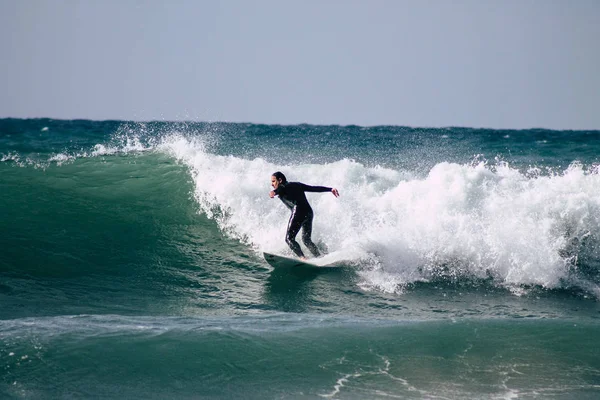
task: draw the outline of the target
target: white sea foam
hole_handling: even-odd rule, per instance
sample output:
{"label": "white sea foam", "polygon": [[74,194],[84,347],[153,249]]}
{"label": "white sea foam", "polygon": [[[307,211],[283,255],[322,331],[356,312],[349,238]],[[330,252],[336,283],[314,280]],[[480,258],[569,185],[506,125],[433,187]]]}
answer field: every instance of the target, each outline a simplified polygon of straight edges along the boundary
{"label": "white sea foam", "polygon": [[68,155],[66,154],[60,153],[52,156],[48,159],[48,162],[54,162],[58,165],[62,165],[64,163],[75,159],[75,156]]}
{"label": "white sea foam", "polygon": [[35,158],[23,157],[17,153],[0,154],[0,162],[4,162],[11,161],[22,167],[31,166],[44,169],[52,165],[60,166],[66,163],[75,161],[76,159],[117,155],[126,155],[132,153],[139,153],[153,150],[156,144],[150,143],[143,143],[139,135],[132,134],[126,135],[116,135],[114,142],[107,144],[97,144],[90,150],[68,151],[52,154],[45,158]]}
{"label": "white sea foam", "polygon": [[[96,144],[91,152],[91,156],[98,156],[120,154],[126,154],[134,152],[141,152],[151,150],[153,146],[145,145],[143,144],[138,136],[135,135],[131,136],[125,135],[118,138],[119,139],[116,145]],[[85,156],[89,156],[86,153]]]}
{"label": "white sea foam", "polygon": [[337,187],[342,195],[338,199],[327,193],[307,193],[315,214],[312,239],[326,246],[337,258],[354,261],[365,266],[363,287],[397,292],[405,283],[430,279],[440,273],[485,278],[490,276],[507,285],[540,285],[546,287],[557,287],[568,277],[578,250],[578,242],[589,236],[598,237],[600,222],[600,176],[596,170],[587,171],[580,165],[574,164],[560,174],[543,175],[534,172],[522,173],[506,164],[499,164],[492,169],[482,162],[472,165],[461,165],[443,162],[436,165],[424,179],[411,178],[409,174],[385,168],[368,168],[354,161],[342,160],[327,164],[276,165],[259,158],[251,160],[208,153],[202,143],[174,136],[158,147],[175,157],[190,168],[195,184],[195,197],[207,216],[216,220],[223,232],[251,246],[256,250],[281,253],[289,251],[283,239],[290,211],[280,202],[268,197],[271,173],[282,170],[290,181],[301,181],[308,184]]}
{"label": "white sea foam", "polygon": [[6,154],[0,154],[0,162],[5,162],[9,161],[18,162],[20,161],[20,158],[18,154],[13,153],[10,153]]}

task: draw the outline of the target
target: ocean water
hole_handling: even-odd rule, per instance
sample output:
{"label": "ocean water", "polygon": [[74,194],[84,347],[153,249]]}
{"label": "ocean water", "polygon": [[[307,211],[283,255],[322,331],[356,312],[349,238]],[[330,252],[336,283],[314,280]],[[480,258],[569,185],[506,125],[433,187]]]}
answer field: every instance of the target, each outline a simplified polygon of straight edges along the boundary
{"label": "ocean water", "polygon": [[[600,393],[600,131],[496,130],[465,128],[432,128],[238,124],[18,119],[0,119],[0,399],[140,398],[149,399],[390,399],[598,399]],[[315,272],[274,270],[262,259],[262,251],[291,255],[284,241],[289,210],[277,199],[269,199],[270,174],[279,169],[292,181],[339,188],[339,199],[327,193],[307,194],[315,213],[313,239],[331,260],[344,267]]]}

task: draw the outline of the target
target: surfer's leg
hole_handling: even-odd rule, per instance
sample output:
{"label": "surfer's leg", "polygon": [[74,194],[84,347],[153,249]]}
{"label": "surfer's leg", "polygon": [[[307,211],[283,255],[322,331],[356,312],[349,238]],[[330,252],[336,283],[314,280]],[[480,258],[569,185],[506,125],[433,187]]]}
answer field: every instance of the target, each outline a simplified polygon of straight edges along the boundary
{"label": "surfer's leg", "polygon": [[312,241],[311,237],[312,233],[312,227],[313,213],[311,212],[306,217],[302,224],[302,240],[305,245],[311,252],[315,257],[319,257],[320,253],[316,245]]}
{"label": "surfer's leg", "polygon": [[298,218],[296,213],[296,209],[294,209],[291,216],[289,220],[286,236],[286,242],[294,253],[301,258],[305,257],[301,249],[299,244],[297,243],[295,239],[302,225],[302,219]]}

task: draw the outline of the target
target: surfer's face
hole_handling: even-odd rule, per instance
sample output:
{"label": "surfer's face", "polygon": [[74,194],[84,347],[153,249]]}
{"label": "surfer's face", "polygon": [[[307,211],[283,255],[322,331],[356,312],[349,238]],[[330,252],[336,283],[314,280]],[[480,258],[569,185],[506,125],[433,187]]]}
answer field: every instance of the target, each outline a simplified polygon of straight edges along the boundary
{"label": "surfer's face", "polygon": [[273,188],[276,189],[277,189],[280,183],[280,179],[279,181],[275,176],[271,176],[271,183]]}

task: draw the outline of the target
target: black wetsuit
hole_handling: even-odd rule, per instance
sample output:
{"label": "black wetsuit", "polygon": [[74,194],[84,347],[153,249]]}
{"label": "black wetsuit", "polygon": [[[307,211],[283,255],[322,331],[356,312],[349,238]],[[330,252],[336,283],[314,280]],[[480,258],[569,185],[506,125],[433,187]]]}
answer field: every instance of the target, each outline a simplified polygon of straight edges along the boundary
{"label": "black wetsuit", "polygon": [[319,251],[315,244],[311,241],[313,211],[306,197],[305,192],[330,192],[332,188],[320,186],[311,186],[298,182],[288,182],[280,184],[274,192],[281,200],[292,212],[288,225],[286,237],[286,241],[294,253],[299,257],[305,257],[295,238],[302,227],[302,239],[304,244],[316,258],[320,255]]}

